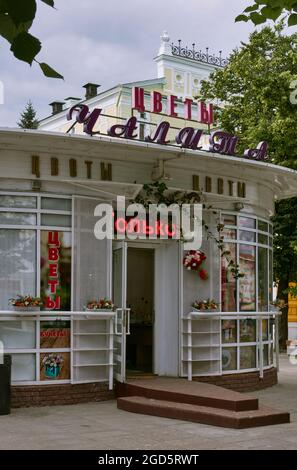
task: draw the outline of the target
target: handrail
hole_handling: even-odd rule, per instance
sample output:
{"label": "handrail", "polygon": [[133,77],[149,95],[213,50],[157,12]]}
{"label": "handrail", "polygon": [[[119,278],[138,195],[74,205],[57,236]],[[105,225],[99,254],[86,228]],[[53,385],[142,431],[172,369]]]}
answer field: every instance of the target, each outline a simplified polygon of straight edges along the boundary
{"label": "handrail", "polygon": [[14,310],[0,310],[0,316],[24,316],[37,317],[52,316],[56,317],[67,316],[71,317],[80,316],[88,316],[88,317],[97,315],[98,316],[106,316],[114,317],[116,312],[112,311],[108,312],[109,311],[99,311],[101,310],[93,311],[85,311],[87,310],[81,311],[52,311],[54,310],[46,311],[45,310],[39,311],[30,311],[22,310],[18,311]]}

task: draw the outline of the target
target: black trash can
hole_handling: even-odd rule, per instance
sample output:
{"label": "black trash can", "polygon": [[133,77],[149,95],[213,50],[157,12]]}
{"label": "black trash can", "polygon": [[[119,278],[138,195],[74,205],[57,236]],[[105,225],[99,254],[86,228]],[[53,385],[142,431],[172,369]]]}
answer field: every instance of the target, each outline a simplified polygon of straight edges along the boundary
{"label": "black trash can", "polygon": [[0,415],[5,415],[10,414],[11,404],[11,366],[12,360],[10,355],[4,354],[4,363],[0,365]]}

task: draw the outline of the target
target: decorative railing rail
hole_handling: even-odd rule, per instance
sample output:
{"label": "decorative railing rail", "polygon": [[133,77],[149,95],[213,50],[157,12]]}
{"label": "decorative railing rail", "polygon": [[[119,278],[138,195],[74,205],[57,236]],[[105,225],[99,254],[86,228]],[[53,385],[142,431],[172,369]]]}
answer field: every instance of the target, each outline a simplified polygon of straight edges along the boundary
{"label": "decorative railing rail", "polygon": [[181,57],[193,60],[199,62],[205,63],[219,67],[225,67],[228,63],[228,59],[222,57],[222,51],[219,51],[219,56],[214,55],[216,54],[209,53],[209,48],[207,47],[205,51],[199,50],[195,50],[195,43],[192,44],[192,48],[185,47],[181,45],[181,40],[178,40],[178,46],[172,43],[171,48],[172,46],[172,54],[175,56]]}

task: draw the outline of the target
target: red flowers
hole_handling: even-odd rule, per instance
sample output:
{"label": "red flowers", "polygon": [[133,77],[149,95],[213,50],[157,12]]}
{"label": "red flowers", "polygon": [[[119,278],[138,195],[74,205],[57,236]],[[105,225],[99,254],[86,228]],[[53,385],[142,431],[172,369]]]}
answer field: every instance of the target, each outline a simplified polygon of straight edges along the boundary
{"label": "red flowers", "polygon": [[184,258],[183,263],[187,270],[198,271],[199,275],[202,280],[206,280],[208,279],[208,275],[206,271],[203,267],[203,263],[206,259],[206,255],[201,251],[200,250],[194,251],[196,250],[190,250],[186,255]]}

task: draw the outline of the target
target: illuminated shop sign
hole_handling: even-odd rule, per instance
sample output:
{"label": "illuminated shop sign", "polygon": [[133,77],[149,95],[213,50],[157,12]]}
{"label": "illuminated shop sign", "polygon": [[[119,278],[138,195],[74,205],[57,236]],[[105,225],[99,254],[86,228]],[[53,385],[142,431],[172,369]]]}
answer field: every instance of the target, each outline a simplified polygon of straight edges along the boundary
{"label": "illuminated shop sign", "polygon": [[116,212],[114,215],[114,234],[126,234],[131,235],[135,234],[139,237],[159,238],[163,238],[170,239],[175,237],[177,233],[177,226],[173,223],[164,223],[160,220],[155,221],[151,224],[147,213],[146,219],[142,220],[141,218],[130,216],[122,217],[118,217]]}
{"label": "illuminated shop sign", "polygon": [[[96,108],[90,112],[88,105],[79,104],[70,108],[67,114],[67,120],[75,119],[75,123],[83,124],[83,131],[89,135],[100,134],[100,132],[94,131],[94,127],[99,121],[101,113],[104,116],[102,109]],[[219,154],[240,157],[237,152],[237,147],[239,140],[238,136],[219,130],[215,130],[210,135],[208,151]],[[194,150],[202,150],[202,141],[205,134],[204,130],[189,126],[178,130],[175,139],[176,144],[182,148]],[[123,124],[116,124],[110,127],[107,131],[108,136],[133,140],[139,138],[138,128],[139,124],[136,117],[132,116]],[[147,136],[143,139],[147,142],[163,145],[170,145],[169,133],[172,129],[171,124],[167,121],[163,121],[157,125],[153,134]],[[211,104],[207,105],[202,102],[197,102],[196,105],[197,110],[196,117],[197,122],[210,126],[214,122],[213,115],[213,107]],[[245,151],[243,157],[248,159],[268,161],[268,143],[264,141],[259,143],[257,147]],[[132,91],[132,109],[139,111],[141,113],[147,111],[144,103],[144,89],[135,87]],[[149,112],[163,115],[163,106],[162,95],[158,92],[151,92],[151,107]],[[171,94],[167,99],[167,115],[172,118],[180,118],[177,113],[177,97]],[[193,100],[185,99],[183,103],[184,109],[184,115],[182,119],[192,120],[193,112]]]}

